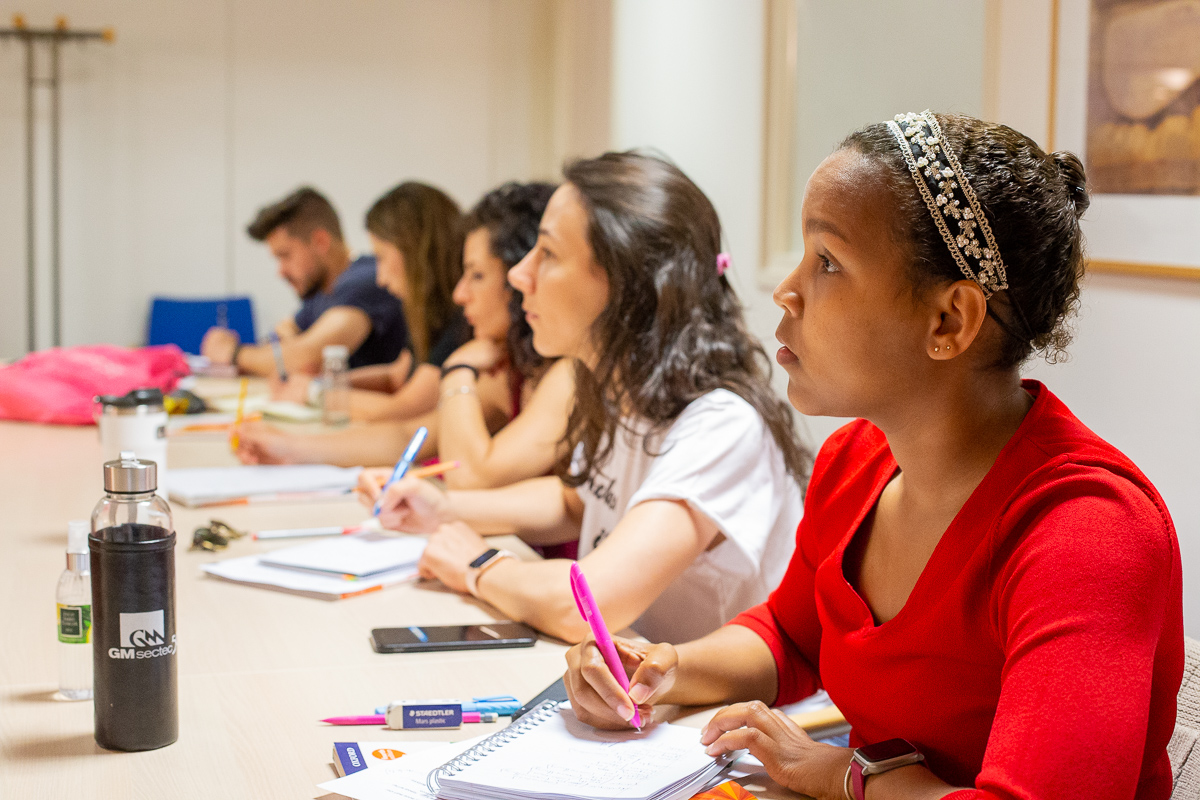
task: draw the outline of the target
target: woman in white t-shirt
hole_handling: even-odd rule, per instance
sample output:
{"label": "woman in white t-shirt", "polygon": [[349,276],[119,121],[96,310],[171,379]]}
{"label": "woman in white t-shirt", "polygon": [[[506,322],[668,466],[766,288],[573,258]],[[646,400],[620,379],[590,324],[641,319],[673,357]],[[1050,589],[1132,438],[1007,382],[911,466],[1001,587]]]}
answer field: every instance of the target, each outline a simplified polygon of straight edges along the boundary
{"label": "woman in white t-shirt", "polygon": [[758,341],[747,331],[739,303],[724,273],[729,258],[720,252],[720,224],[711,202],[679,169],[661,159],[633,153],[610,153],[570,165],[544,213],[536,247],[510,271],[509,280],[521,292],[538,354],[576,360],[576,401],[567,427],[565,455],[552,476],[524,481],[501,489],[441,492],[424,480],[406,479],[390,487],[383,497],[381,519],[388,528],[434,532],[421,564],[422,574],[483,599],[508,615],[568,641],[580,641],[588,630],[575,607],[568,581],[569,560],[524,562],[489,546],[483,534],[516,533],[533,546],[578,541],[580,563],[611,629],[630,627],[653,641],[681,642],[712,631],[744,609],[764,600],[782,576],[792,552],[801,505],[799,484],[807,459],[795,437],[790,411],[768,386],[769,362]]}

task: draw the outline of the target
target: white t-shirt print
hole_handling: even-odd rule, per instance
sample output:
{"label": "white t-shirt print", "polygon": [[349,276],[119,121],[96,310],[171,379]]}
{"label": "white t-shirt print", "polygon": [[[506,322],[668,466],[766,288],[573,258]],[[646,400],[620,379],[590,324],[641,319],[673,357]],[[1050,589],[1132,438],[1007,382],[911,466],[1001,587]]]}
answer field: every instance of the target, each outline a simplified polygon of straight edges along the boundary
{"label": "white t-shirt print", "polygon": [[[693,640],[713,631],[740,612],[763,601],[782,578],[794,549],[795,533],[802,511],[801,489],[786,470],[780,450],[757,411],[739,395],[719,388],[691,402],[666,432],[650,443],[648,455],[643,436],[619,429],[610,457],[603,467],[577,490],[584,503],[579,549],[580,559],[599,546],[628,510],[641,502],[660,499],[681,500],[714,522],[725,538],[717,547],[703,553],[667,587],[631,627],[650,641],[677,643]],[[644,432],[646,424],[631,427]]]}

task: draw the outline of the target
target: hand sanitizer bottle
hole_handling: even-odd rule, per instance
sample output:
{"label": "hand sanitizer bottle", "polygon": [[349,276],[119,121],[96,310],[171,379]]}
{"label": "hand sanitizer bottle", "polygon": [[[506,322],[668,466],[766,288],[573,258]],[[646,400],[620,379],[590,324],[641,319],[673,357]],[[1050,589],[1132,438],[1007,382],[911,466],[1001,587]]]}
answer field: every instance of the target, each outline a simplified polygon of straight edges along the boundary
{"label": "hand sanitizer bottle", "polygon": [[68,523],[68,543],[65,569],[58,582],[56,595],[57,609],[57,632],[59,643],[59,698],[69,700],[86,700],[92,698],[91,593],[90,555],[88,545],[90,523],[85,520],[73,520]]}
{"label": "hand sanitizer bottle", "polygon": [[322,420],[326,426],[339,426],[348,424],[350,420],[350,385],[348,373],[349,350],[345,345],[328,345],[323,348],[323,387]]}

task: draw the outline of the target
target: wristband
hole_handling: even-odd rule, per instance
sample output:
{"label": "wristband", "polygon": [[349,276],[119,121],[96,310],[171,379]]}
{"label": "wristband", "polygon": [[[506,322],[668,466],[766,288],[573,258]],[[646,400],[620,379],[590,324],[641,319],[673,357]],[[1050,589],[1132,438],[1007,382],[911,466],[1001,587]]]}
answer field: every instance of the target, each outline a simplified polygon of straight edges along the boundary
{"label": "wristband", "polygon": [[441,378],[444,378],[453,371],[462,369],[469,370],[475,380],[479,380],[479,370],[471,365],[463,363],[442,367],[441,372]]}

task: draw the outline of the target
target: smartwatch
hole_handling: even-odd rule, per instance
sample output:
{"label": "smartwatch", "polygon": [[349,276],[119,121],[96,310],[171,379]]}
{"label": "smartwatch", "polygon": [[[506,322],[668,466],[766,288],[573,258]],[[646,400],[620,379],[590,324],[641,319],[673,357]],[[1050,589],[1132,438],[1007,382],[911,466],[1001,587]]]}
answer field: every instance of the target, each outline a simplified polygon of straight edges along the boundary
{"label": "smartwatch", "polygon": [[868,776],[879,774],[901,767],[917,763],[925,759],[922,753],[910,742],[900,737],[855,749],[848,774],[851,779],[853,800],[865,800],[865,781]]}
{"label": "smartwatch", "polygon": [[478,597],[477,583],[481,575],[496,564],[505,559],[516,558],[515,554],[509,551],[491,548],[482,553],[468,565],[465,577],[465,581],[469,592],[474,596]]}

